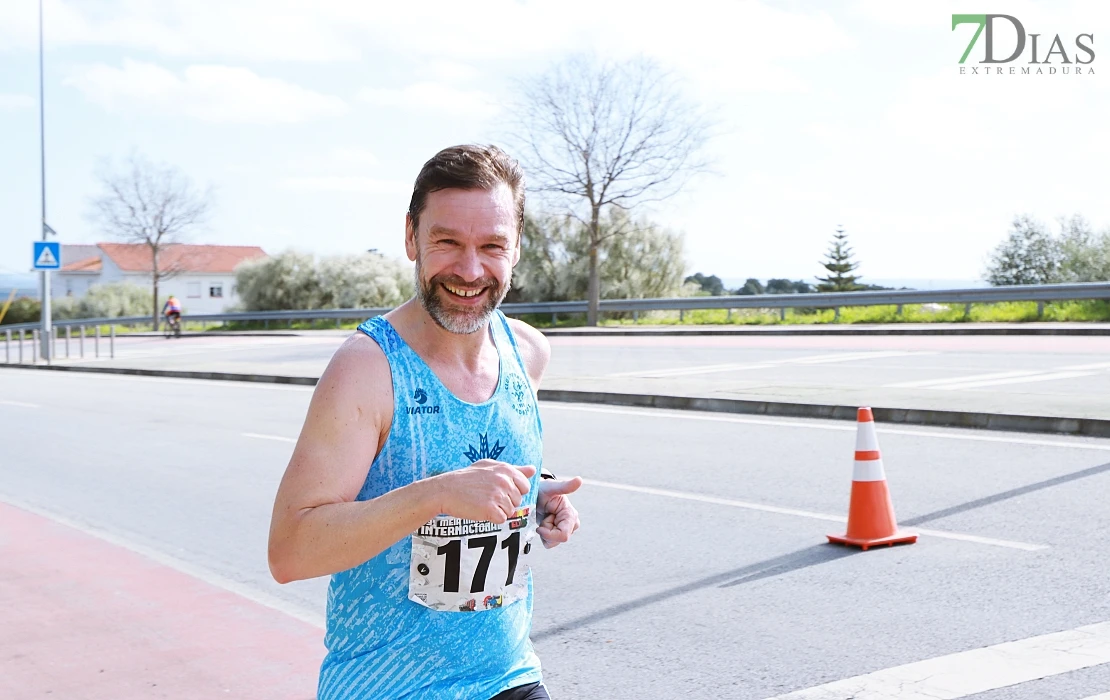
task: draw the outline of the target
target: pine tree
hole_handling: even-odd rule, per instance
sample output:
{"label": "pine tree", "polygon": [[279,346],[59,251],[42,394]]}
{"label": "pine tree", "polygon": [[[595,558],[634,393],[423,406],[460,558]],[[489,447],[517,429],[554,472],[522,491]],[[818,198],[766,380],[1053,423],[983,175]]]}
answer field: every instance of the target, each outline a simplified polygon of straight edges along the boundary
{"label": "pine tree", "polygon": [[826,262],[820,263],[830,274],[826,277],[818,277],[817,292],[833,292],[856,291],[864,286],[857,283],[859,276],[847,274],[858,268],[859,263],[852,260],[853,250],[847,245],[847,236],[842,227],[838,227],[830,248],[826,254]]}

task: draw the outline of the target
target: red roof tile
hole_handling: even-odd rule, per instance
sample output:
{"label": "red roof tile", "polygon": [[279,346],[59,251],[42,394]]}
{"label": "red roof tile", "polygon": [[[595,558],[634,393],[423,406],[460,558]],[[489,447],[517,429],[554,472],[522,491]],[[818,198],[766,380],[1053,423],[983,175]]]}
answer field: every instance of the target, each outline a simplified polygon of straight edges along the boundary
{"label": "red roof tile", "polygon": [[102,271],[102,264],[100,256],[95,256],[68,263],[61,268],[61,272],[82,272],[97,273]]}
{"label": "red roof tile", "polygon": [[[231,273],[239,263],[247,260],[267,256],[261,247],[253,246],[233,246],[211,245],[172,244],[164,247],[159,256],[159,268],[165,271],[199,272],[206,273]],[[143,244],[99,243],[98,247],[124,272],[149,272],[152,268],[152,259],[150,248]]]}

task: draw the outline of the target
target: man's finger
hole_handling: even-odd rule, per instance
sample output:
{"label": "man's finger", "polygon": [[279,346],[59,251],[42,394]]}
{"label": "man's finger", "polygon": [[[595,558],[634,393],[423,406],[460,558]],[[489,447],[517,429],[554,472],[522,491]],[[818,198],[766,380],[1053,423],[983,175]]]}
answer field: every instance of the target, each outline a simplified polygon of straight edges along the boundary
{"label": "man's finger", "polygon": [[526,494],[530,491],[531,485],[529,480],[535,473],[535,467],[530,465],[525,465],[517,467],[511,471],[512,478],[520,494]]}
{"label": "man's finger", "polygon": [[547,480],[542,483],[543,492],[547,495],[555,495],[560,494],[564,495],[572,493],[578,490],[583,484],[583,480],[579,477],[574,477],[564,480]]}

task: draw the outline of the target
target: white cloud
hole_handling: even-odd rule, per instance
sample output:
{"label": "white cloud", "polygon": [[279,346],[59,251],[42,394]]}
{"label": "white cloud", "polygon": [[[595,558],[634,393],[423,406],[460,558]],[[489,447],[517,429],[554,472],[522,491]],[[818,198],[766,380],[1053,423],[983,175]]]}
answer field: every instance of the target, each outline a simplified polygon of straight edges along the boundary
{"label": "white cloud", "polygon": [[362,177],[326,176],[322,177],[299,177],[287,178],[281,182],[282,188],[288,190],[314,192],[328,192],[401,195],[411,194],[411,183]]}
{"label": "white cloud", "polygon": [[203,121],[223,123],[278,124],[297,123],[320,117],[340,115],[347,111],[347,105],[339,98],[318,93],[278,79],[262,77],[245,68],[211,65],[191,65],[179,75],[153,63],[125,60],[121,69],[99,63],[79,68],[65,80],[65,84],[76,87],[89,99],[113,112],[145,110],[184,114]]}
{"label": "white cloud", "polygon": [[413,84],[401,89],[389,89],[367,88],[358,92],[358,99],[369,104],[384,107],[395,107],[419,111],[428,111],[434,113],[483,117],[490,117],[498,113],[499,109],[496,98],[489,94],[478,90],[463,90],[447,85],[431,82],[422,82]]}
{"label": "white cloud", "polygon": [[[473,79],[492,62],[500,74],[519,67],[530,58],[590,48],[619,55],[642,52],[677,66],[694,79],[718,90],[800,91],[808,87],[797,70],[784,64],[853,46],[855,41],[825,13],[785,9],[769,3],[686,0],[679,6],[645,5],[638,0],[566,0],[556,3],[509,0],[429,0],[419,3],[379,3],[360,0],[235,0],[104,0],[96,3],[77,0],[47,0],[46,19],[48,46],[94,45],[156,52],[166,56],[224,60],[321,62],[356,61],[371,54],[401,56],[404,62],[423,63],[422,76],[450,84]],[[0,2],[0,43],[30,48],[36,43],[36,18],[30,2]]]}
{"label": "white cloud", "polygon": [[29,108],[36,106],[37,102],[33,97],[21,94],[10,94],[0,93],[0,110],[10,110],[12,111]]}

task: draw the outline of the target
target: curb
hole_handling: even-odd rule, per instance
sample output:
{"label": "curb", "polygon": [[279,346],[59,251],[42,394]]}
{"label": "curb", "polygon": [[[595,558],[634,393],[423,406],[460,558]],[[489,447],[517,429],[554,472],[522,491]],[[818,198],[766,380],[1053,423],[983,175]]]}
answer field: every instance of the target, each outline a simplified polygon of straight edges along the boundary
{"label": "curb", "polygon": [[[559,389],[539,389],[539,401],[550,401],[771,416],[856,421],[858,407],[852,406],[660,395],[632,394]],[[1089,437],[1110,438],[1110,420],[904,408],[871,407],[876,421],[885,423],[1017,432],[1045,433]],[[314,386],[319,378],[312,377],[110,367],[46,366],[4,364],[0,367],[91,373]]]}
{"label": "curb", "polygon": [[[858,407],[852,406],[678,396],[626,394],[572,390],[542,390],[538,393],[540,400],[629,406],[681,410],[746,414],[787,417],[856,421]],[[1090,437],[1110,437],[1110,420],[977,412],[874,407],[872,411],[877,422],[942,427],[952,427],[999,431],[1045,433]]]}
{"label": "curb", "polygon": [[6,367],[44,371],[51,371],[157,377],[264,383],[303,385],[315,386],[319,379],[314,377],[287,376],[176,370],[162,370],[116,367],[96,367],[65,365],[22,365],[21,364],[0,364],[0,367]]}

